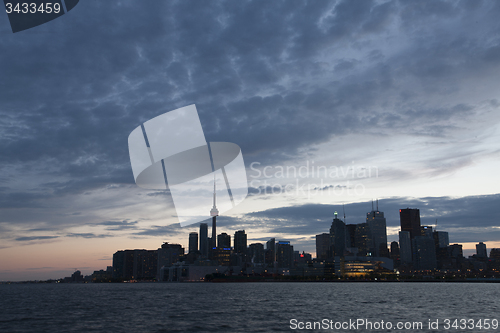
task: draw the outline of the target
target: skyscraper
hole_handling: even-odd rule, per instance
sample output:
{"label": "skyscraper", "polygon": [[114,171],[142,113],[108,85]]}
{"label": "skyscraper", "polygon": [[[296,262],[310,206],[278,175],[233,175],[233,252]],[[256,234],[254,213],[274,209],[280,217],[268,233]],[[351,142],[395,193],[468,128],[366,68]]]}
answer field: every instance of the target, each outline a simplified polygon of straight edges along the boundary
{"label": "skyscraper", "polygon": [[407,209],[400,209],[400,219],[401,231],[408,231],[410,234],[410,239],[413,240],[417,236],[421,236],[421,227],[420,220],[419,209],[405,208]]}
{"label": "skyscraper", "polygon": [[260,263],[264,263],[265,257],[264,247],[262,243],[253,243],[249,245],[250,257],[250,261],[256,264]]}
{"label": "skyscraper", "polygon": [[437,262],[436,257],[435,244],[433,238],[426,236],[417,236],[412,240],[413,258],[414,269],[419,270],[433,270],[437,268]]}
{"label": "skyscraper", "polygon": [[355,238],[355,243],[358,250],[358,254],[361,256],[372,256],[373,244],[371,237],[370,227],[369,227],[368,223],[361,223],[356,225]]}
{"label": "skyscraper", "polygon": [[202,255],[206,257],[208,256],[208,226],[205,222],[200,224],[199,241],[199,249]]}
{"label": "skyscraper", "polygon": [[336,256],[344,256],[344,252],[348,246],[350,248],[350,242],[347,237],[347,232],[345,224],[342,220],[338,219],[338,214],[339,213],[335,212],[333,221],[330,230],[331,244],[333,247],[335,257]]}
{"label": "skyscraper", "polygon": [[157,253],[158,258],[157,267],[157,277],[160,278],[160,271],[162,267],[166,267],[170,266],[178,261],[180,256],[184,255],[184,248],[179,244],[170,244],[166,242],[157,250],[158,254]]}
{"label": "skyscraper", "polygon": [[395,266],[399,263],[400,259],[400,252],[398,242],[394,241],[392,243],[391,241],[390,252],[391,258],[393,261]]}
{"label": "skyscraper", "polygon": [[236,253],[240,253],[244,254],[247,253],[247,235],[244,230],[239,230],[241,231],[236,231],[234,237],[234,249]]}
{"label": "skyscraper", "polygon": [[217,236],[217,248],[231,248],[231,236],[225,233],[221,233],[221,234]]}
{"label": "skyscraper", "polygon": [[289,244],[291,243],[288,241],[279,241],[276,245],[276,259],[278,267],[284,268],[288,268],[293,267],[294,259],[294,255],[293,246]]}
{"label": "skyscraper", "polygon": [[194,232],[191,232],[189,235],[189,243],[188,247],[189,253],[195,252],[198,251],[198,233]]}
{"label": "skyscraper", "polygon": [[445,248],[449,246],[449,236],[448,232],[440,231],[434,231],[433,236],[434,234],[434,239],[437,248]]}
{"label": "skyscraper", "polygon": [[479,242],[481,243],[476,244],[476,249],[477,257],[482,258],[487,258],[487,251],[486,244],[483,243],[483,242]]}
{"label": "skyscraper", "polygon": [[348,237],[350,240],[350,247],[357,247],[355,239],[356,239],[356,232],[357,224],[347,224],[346,227],[348,233]]}
{"label": "skyscraper", "polygon": [[271,238],[270,240],[266,242],[266,256],[265,254],[266,259],[265,260],[267,264],[273,264],[276,260],[276,242],[275,238]]}
{"label": "skyscraper", "polygon": [[329,233],[325,233],[317,235],[316,236],[316,254],[317,260],[321,260],[319,261],[333,259],[333,254],[329,255],[331,238]]}
{"label": "skyscraper", "polygon": [[381,245],[385,250],[382,252],[386,252],[387,249],[387,239],[386,220],[383,212],[378,211],[378,199],[377,201],[377,209],[374,211],[372,202],[372,211],[367,214],[366,221],[369,225],[371,236],[371,240],[373,244],[373,248],[374,256],[378,257],[382,255],[381,250]]}
{"label": "skyscraper", "polygon": [[399,234],[400,259],[402,265],[403,264],[411,264],[412,262],[412,249],[411,245],[410,232],[408,231],[400,231]]}
{"label": "skyscraper", "polygon": [[432,226],[421,226],[421,235],[424,236],[431,238],[433,238],[433,231]]}

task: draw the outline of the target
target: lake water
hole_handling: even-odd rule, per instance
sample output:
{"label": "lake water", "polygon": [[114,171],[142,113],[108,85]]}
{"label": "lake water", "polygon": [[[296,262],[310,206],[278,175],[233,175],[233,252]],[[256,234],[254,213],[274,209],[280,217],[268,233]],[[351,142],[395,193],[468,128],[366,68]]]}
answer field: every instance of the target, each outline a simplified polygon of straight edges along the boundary
{"label": "lake water", "polygon": [[[175,283],[95,284],[46,284],[0,285],[0,332],[234,332],[279,332],[300,331],[298,327],[307,327],[307,322],[329,323],[333,329],[322,330],[316,325],[316,331],[359,332],[500,332],[500,328],[487,330],[469,327],[473,321],[476,326],[479,319],[500,320],[500,284],[472,283],[271,283]],[[397,330],[379,326],[382,320],[386,323],[423,322],[422,328]],[[335,325],[359,320],[371,321],[372,326],[349,326],[335,331]],[[460,321],[455,328],[451,327],[454,319],[470,319],[465,329],[460,329]],[[429,318],[432,322],[439,320],[437,329],[428,329]],[[449,330],[445,329],[445,319],[451,319]]]}

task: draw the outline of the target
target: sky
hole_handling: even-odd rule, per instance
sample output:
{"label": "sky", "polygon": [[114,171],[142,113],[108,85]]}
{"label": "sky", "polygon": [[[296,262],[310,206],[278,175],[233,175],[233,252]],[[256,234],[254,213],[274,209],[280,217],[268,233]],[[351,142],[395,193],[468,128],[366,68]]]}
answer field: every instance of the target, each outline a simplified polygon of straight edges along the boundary
{"label": "sky", "polygon": [[374,198],[387,217],[388,241],[397,240],[400,208],[420,208],[422,223],[450,233],[450,242],[463,244],[467,256],[473,254],[476,242],[484,241],[489,249],[500,246],[500,225],[498,221],[500,153],[500,2],[492,1],[158,1],[148,5],[138,1],[104,1],[82,0],[71,12],[41,26],[13,34],[6,14],[0,16],[0,281],[58,278],[70,275],[77,268],[87,275],[112,264],[112,254],[118,250],[140,248],[155,249],[167,241],[187,246],[189,232],[196,231],[199,225],[180,227],[169,191],[141,189],[135,184],[128,152],[128,136],[137,126],[160,114],[195,103],[207,142],[232,142],[242,147],[250,193],[245,201],[219,218],[218,231],[233,235],[236,230],[245,229],[250,242],[263,242],[272,237],[291,241],[296,250],[315,253],[314,235],[328,231],[335,211],[345,211],[347,223],[363,223]]}

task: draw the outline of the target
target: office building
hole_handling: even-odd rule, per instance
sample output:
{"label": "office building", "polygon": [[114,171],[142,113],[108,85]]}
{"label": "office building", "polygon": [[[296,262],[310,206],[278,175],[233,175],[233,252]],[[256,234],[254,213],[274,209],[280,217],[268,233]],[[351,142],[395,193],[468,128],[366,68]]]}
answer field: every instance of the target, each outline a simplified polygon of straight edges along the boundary
{"label": "office building", "polygon": [[408,265],[412,263],[412,248],[410,236],[410,232],[408,231],[401,231],[400,230],[399,235],[400,260],[401,264],[406,265]]}
{"label": "office building", "polygon": [[276,242],[275,238],[271,238],[270,240],[266,242],[265,262],[268,264],[274,264],[274,263],[276,260]]}
{"label": "office building", "polygon": [[399,265],[400,259],[400,251],[398,242],[394,241],[392,241],[390,247],[390,256],[393,261],[394,265]]}
{"label": "office building", "polygon": [[166,241],[157,251],[157,259],[158,257],[157,266],[157,276],[159,276],[161,268],[170,266],[178,261],[180,256],[183,256],[185,252],[183,247],[179,244],[170,244]]}
{"label": "office building", "polygon": [[317,260],[323,261],[324,260],[333,260],[333,254],[334,253],[330,254],[331,239],[329,238],[331,238],[329,233],[325,233],[317,235],[316,236],[316,256]]}
{"label": "office building", "polygon": [[231,248],[231,236],[225,233],[221,233],[221,234],[217,236],[217,248]]}
{"label": "office building", "polygon": [[378,200],[377,202],[377,209],[374,211],[372,202],[372,212],[367,213],[366,222],[370,229],[370,236],[373,248],[372,252],[374,256],[379,257],[383,256],[387,256],[387,241],[386,220],[383,212],[378,211]]}
{"label": "office building", "polygon": [[334,255],[342,257],[347,248],[350,247],[350,241],[347,236],[347,231],[345,223],[342,220],[338,219],[338,214],[339,213],[335,212],[333,221],[330,229],[331,245],[333,248]]}
{"label": "office building", "polygon": [[426,236],[417,236],[412,240],[413,258],[413,264],[415,270],[433,270],[437,268],[435,245],[433,238]]}
{"label": "office building", "polygon": [[433,238],[433,231],[432,226],[421,226],[421,235],[426,237]]}
{"label": "office building", "polygon": [[157,268],[158,256],[157,250],[151,250],[137,249],[135,250],[130,250],[118,251],[113,254],[113,278],[128,280],[132,280],[155,279],[157,274]]}
{"label": "office building", "polygon": [[214,260],[216,260],[220,266],[230,266],[231,262],[230,258],[231,254],[231,248],[218,247],[214,249],[213,248],[213,252]]}
{"label": "office building", "polygon": [[373,256],[373,243],[371,237],[371,233],[370,228],[368,223],[361,223],[356,225],[355,238],[355,244],[358,251],[358,256]]}
{"label": "office building", "polygon": [[413,240],[417,236],[421,236],[421,229],[419,209],[405,208],[407,209],[400,209],[400,219],[401,231],[408,231],[410,234],[410,239]]}
{"label": "office building", "polygon": [[357,247],[356,242],[356,229],[358,225],[356,224],[347,224],[346,227],[348,233],[348,237],[350,241],[350,247]]}
{"label": "office building", "polygon": [[200,223],[199,240],[199,250],[202,256],[207,257],[208,257],[209,242],[208,239],[208,224],[204,223]]}
{"label": "office building", "polygon": [[276,243],[276,255],[277,267],[282,268],[289,268],[294,266],[294,253],[293,246],[289,244],[291,243],[288,241],[280,241]]}
{"label": "office building", "polygon": [[234,237],[234,249],[235,253],[246,254],[247,252],[247,235],[244,230],[239,230],[241,231],[236,231]]}
{"label": "office building", "polygon": [[194,232],[191,232],[189,235],[189,240],[188,249],[189,253],[197,252],[198,250],[198,233]]}
{"label": "office building", "polygon": [[449,246],[449,236],[448,232],[440,231],[434,231],[433,236],[434,234],[434,240],[437,248],[445,248]]}
{"label": "office building", "polygon": [[265,256],[264,245],[261,243],[253,243],[249,245],[250,261],[255,264],[261,264],[265,262]]}
{"label": "office building", "polygon": [[492,248],[490,252],[490,259],[499,260],[500,260],[500,248]]}
{"label": "office building", "polygon": [[484,242],[479,242],[481,243],[476,244],[476,253],[478,258],[487,258],[487,251],[486,244],[482,243]]}

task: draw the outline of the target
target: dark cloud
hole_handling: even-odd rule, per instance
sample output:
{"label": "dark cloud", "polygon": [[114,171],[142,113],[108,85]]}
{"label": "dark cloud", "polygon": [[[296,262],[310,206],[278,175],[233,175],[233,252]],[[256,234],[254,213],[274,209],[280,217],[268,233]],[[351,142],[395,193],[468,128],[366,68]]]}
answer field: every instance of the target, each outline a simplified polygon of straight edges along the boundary
{"label": "dark cloud", "polygon": [[[197,1],[160,2],[153,6],[142,6],[133,1],[126,0],[119,3],[83,2],[68,15],[33,29],[16,34],[7,34],[8,21],[1,22],[0,87],[0,206],[2,223],[55,224],[59,226],[94,224],[77,202],[66,202],[74,194],[92,196],[96,191],[114,188],[127,190],[135,186],[128,155],[127,138],[130,132],[143,122],[169,110],[195,103],[208,141],[232,141],[241,146],[247,165],[254,161],[269,165],[298,159],[315,151],[309,147],[346,135],[360,133],[379,136],[410,135],[442,140],[443,147],[467,135],[483,123],[493,123],[499,106],[495,89],[500,61],[499,2],[446,1],[388,2],[364,1],[215,1],[208,3]],[[462,199],[383,199],[391,226],[398,220],[392,215],[402,203],[422,207],[433,206],[435,211],[422,209],[424,220],[438,218],[443,227],[459,228],[464,226],[465,215],[479,227],[491,227],[491,197],[469,197]],[[230,221],[243,227],[249,223],[276,232],[295,234],[320,232],[332,213],[330,206],[304,205],[248,214],[252,221],[241,219]],[[472,164],[475,156],[484,153],[472,143],[455,143],[448,153],[437,157],[420,152],[423,162],[433,175],[459,170]],[[115,216],[121,220],[101,223],[107,230],[131,230],[135,236],[157,236],[181,233],[178,226],[156,226],[143,230],[126,216]],[[346,205],[349,221],[363,221],[366,203]],[[411,177],[410,171],[391,165],[391,174],[400,179]],[[470,201],[486,207],[476,219]],[[168,191],[144,192],[150,198],[168,196]],[[80,233],[68,237],[105,237],[99,234]],[[15,238],[20,241],[44,240],[35,236]],[[482,101],[488,101],[487,112],[481,113]],[[349,152],[335,146],[341,158]],[[114,199],[118,207],[121,197],[116,190]],[[62,206],[76,207],[70,212],[63,211]],[[456,214],[458,207],[464,207],[464,215]],[[481,92],[468,99],[470,90]],[[260,189],[251,188],[250,193],[255,196]]]}
{"label": "dark cloud", "polygon": [[133,229],[137,229],[137,227],[138,221],[129,221],[123,220],[125,221],[107,221],[100,223],[96,224],[99,225],[106,226],[106,230],[112,231],[116,231]]}
{"label": "dark cloud", "polygon": [[19,237],[14,240],[24,242],[27,241],[31,241],[46,240],[58,238],[60,236],[27,236],[23,237]]}
{"label": "dark cloud", "polygon": [[85,233],[69,233],[65,235],[66,237],[85,238],[89,239],[92,238],[102,238],[113,237],[112,235],[108,234],[103,234]]}

